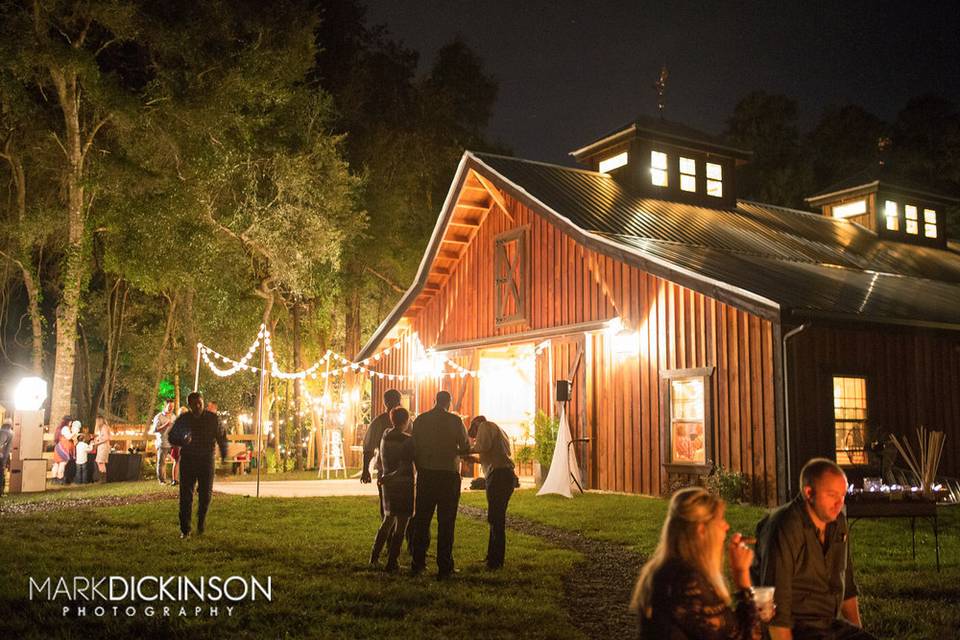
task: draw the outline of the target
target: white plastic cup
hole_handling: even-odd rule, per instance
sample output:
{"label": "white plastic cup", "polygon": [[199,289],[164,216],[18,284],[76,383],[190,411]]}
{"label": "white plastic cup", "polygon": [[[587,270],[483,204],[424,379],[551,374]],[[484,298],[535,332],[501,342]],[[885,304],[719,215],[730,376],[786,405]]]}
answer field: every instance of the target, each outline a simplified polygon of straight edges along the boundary
{"label": "white plastic cup", "polygon": [[775,587],[767,586],[752,587],[755,603],[762,619],[767,620],[771,619],[773,615]]}

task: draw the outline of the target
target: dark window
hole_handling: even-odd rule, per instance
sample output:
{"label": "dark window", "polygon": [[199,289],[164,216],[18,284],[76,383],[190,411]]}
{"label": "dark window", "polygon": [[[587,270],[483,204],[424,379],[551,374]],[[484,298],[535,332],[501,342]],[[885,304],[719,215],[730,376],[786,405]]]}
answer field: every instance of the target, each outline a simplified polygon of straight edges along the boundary
{"label": "dark window", "polygon": [[501,326],[526,321],[526,250],[527,228],[523,227],[500,234],[495,239],[494,263],[495,275],[495,326]]}

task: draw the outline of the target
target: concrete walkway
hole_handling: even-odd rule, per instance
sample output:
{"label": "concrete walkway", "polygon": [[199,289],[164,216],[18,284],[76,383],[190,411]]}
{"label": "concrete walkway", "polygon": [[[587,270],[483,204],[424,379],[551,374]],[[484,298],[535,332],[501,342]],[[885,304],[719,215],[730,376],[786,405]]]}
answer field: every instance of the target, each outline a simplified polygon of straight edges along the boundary
{"label": "concrete walkway", "polygon": [[[260,497],[296,497],[369,496],[378,496],[376,483],[362,484],[357,478],[345,479],[272,481],[260,481]],[[226,494],[252,496],[256,496],[256,481],[229,481],[214,483],[214,491]],[[471,478],[462,478],[462,490],[469,490]],[[533,487],[533,482],[525,478],[520,482],[523,488]]]}
{"label": "concrete walkway", "polygon": [[[362,484],[358,478],[348,479],[269,481],[260,481],[260,497],[320,497],[343,496],[378,496],[376,483]],[[228,481],[226,482],[215,482],[213,491],[234,495],[256,496],[256,481]],[[469,489],[471,478],[464,478],[462,488],[465,490]]]}

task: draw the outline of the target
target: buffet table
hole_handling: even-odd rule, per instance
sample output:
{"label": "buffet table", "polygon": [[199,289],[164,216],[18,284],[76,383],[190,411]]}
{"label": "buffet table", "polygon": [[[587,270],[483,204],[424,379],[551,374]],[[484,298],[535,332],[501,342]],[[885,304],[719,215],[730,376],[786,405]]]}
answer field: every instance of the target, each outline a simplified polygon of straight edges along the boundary
{"label": "buffet table", "polygon": [[106,470],[107,482],[134,481],[139,480],[141,475],[142,459],[142,454],[138,454],[119,453],[111,452],[107,464]]}
{"label": "buffet table", "polygon": [[888,500],[884,501],[852,501],[846,503],[846,514],[851,526],[859,519],[910,518],[912,542],[912,558],[916,561],[916,532],[915,525],[917,517],[927,519],[931,522],[935,539],[935,550],[937,571],[940,572],[940,556],[938,526],[938,504],[932,501],[910,500],[901,500],[895,501]]}

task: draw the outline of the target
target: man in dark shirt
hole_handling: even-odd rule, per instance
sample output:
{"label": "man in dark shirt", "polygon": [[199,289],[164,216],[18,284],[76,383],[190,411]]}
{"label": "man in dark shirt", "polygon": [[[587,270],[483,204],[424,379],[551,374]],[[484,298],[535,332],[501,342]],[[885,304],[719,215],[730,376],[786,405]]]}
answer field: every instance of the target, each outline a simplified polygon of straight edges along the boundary
{"label": "man in dark shirt", "polygon": [[[390,410],[401,405],[401,393],[395,389],[389,389],[384,394],[383,399],[387,410],[376,417],[369,426],[363,440],[363,463],[360,482],[366,484],[371,482],[370,463],[379,449],[384,432],[393,426],[390,421]],[[381,459],[377,454],[376,469],[379,477],[383,476],[383,469]],[[378,481],[378,492],[380,496],[380,515],[383,519],[383,502],[382,487]]]}
{"label": "man in dark shirt", "polygon": [[415,464],[417,473],[415,507],[413,520],[412,573],[421,574],[425,568],[426,553],[430,543],[430,526],[435,508],[437,513],[438,529],[437,551],[438,579],[442,580],[454,573],[453,547],[455,524],[461,486],[459,467],[459,456],[469,454],[469,445],[462,419],[448,411],[451,403],[451,396],[447,391],[437,393],[435,407],[417,417],[413,424],[412,433]]}
{"label": "man in dark shirt", "polygon": [[172,444],[180,447],[180,471],[179,514],[181,538],[189,537],[191,529],[191,517],[194,487],[196,484],[198,497],[197,526],[197,535],[203,534],[205,526],[205,518],[212,496],[214,473],[214,446],[219,445],[221,460],[225,460],[227,451],[227,442],[225,432],[221,429],[217,415],[204,409],[203,395],[198,392],[192,392],[188,397],[189,412],[178,417],[171,429],[169,439]]}
{"label": "man in dark shirt", "polygon": [[836,463],[824,458],[816,458],[809,461],[801,471],[800,480],[801,492],[794,500],[776,510],[761,522],[758,528],[758,536],[755,584],[775,587],[776,611],[769,628],[772,640],[876,640],[861,628],[856,586],[850,551],[848,527],[843,509],[847,486],[846,475]]}

